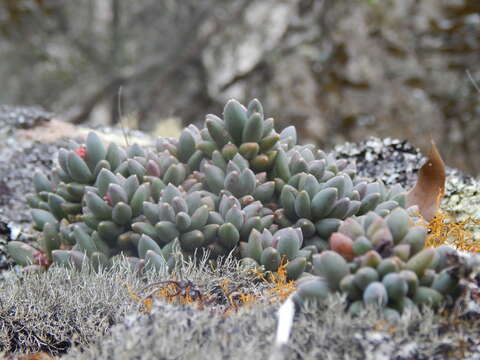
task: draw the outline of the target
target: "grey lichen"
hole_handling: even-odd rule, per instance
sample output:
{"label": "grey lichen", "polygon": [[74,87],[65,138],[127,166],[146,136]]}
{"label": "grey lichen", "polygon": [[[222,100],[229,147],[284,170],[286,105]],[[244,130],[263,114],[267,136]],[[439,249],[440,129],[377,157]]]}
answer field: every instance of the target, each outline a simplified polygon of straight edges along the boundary
{"label": "grey lichen", "polygon": [[382,139],[373,137],[358,143],[347,143],[335,146],[335,152],[338,158],[343,158],[348,159],[356,164],[359,175],[367,178],[382,180],[386,185],[400,184],[406,187],[413,186],[416,180],[416,174],[425,159],[419,150],[406,141],[389,138]]}
{"label": "grey lichen", "polygon": [[[213,316],[206,310],[179,309],[167,304],[158,304],[153,312],[147,315],[131,314],[120,324],[112,329],[111,333],[86,349],[75,348],[63,358],[80,360],[95,359],[104,360],[111,359],[126,360],[131,358],[146,360],[162,358],[191,359],[272,359],[276,305],[249,307],[227,317]],[[399,322],[393,324],[376,311],[366,311],[356,318],[344,312],[344,306],[339,299],[333,299],[320,309],[309,309],[299,315],[294,324],[291,341],[282,350],[282,356],[275,359],[395,359],[399,360],[416,359],[434,359],[473,358],[479,343],[476,333],[480,324],[476,319],[460,331],[447,320],[427,310],[421,314],[417,311],[404,314]],[[465,342],[471,342],[470,350],[462,348]]]}
{"label": "grey lichen", "polygon": [[452,216],[457,221],[464,221],[468,224],[465,229],[471,234],[471,241],[480,242],[480,181],[473,178],[466,178],[459,176],[452,175],[447,178],[446,187],[446,196],[443,200],[441,206],[442,211],[447,214]]}
{"label": "grey lichen", "polygon": [[[31,353],[42,351],[52,354],[63,354],[75,345],[82,349],[95,342],[109,332],[110,327],[139,315],[144,305],[134,297],[147,284],[164,280],[183,279],[193,281],[203,293],[213,293],[220,282],[228,281],[231,287],[250,293],[260,294],[266,285],[253,281],[253,274],[242,268],[238,262],[231,259],[227,259],[213,268],[207,263],[194,264],[190,262],[183,263],[176,269],[175,276],[164,272],[149,272],[141,276],[124,261],[117,262],[109,271],[92,272],[87,268],[80,271],[58,267],[54,267],[43,273],[28,273],[4,272],[0,284],[0,352]],[[196,312],[195,305],[189,310],[186,306],[171,305],[169,314],[174,313],[177,319],[187,319],[189,314]],[[218,299],[205,313],[212,311],[221,314],[227,303],[222,299]],[[272,322],[276,321],[272,315]]]}

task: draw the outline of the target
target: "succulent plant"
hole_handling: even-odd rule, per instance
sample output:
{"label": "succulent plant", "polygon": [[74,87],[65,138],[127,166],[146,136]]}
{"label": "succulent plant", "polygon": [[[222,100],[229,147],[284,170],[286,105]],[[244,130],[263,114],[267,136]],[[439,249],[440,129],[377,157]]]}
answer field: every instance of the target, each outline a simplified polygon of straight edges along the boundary
{"label": "succulent plant", "polygon": [[427,234],[426,227],[416,224],[405,209],[398,207],[384,218],[372,211],[363,216],[348,218],[341,223],[337,231],[329,237],[330,250],[312,256],[312,276],[304,277],[294,298],[300,303],[307,299],[316,299],[323,300],[329,293],[338,292],[346,294],[352,313],[368,305],[376,305],[400,313],[407,307],[429,304],[437,306],[452,299],[460,288],[458,277],[453,266],[449,265],[449,257],[455,250],[449,247],[429,248],[424,247]]}
{"label": "succulent plant", "polygon": [[248,241],[240,244],[240,250],[244,262],[251,266],[267,271],[276,272],[284,264],[287,276],[287,280],[294,280],[298,279],[311,263],[312,254],[317,250],[310,248],[302,248],[303,238],[301,230],[289,227],[280,229],[273,234],[266,228],[261,232],[255,229],[251,231]]}
{"label": "succulent plant", "polygon": [[205,128],[198,132],[191,130],[192,136],[196,141],[196,148],[201,151],[206,158],[212,160],[217,164],[222,161],[226,163],[234,158],[235,155],[240,154],[247,162],[250,169],[256,173],[270,170],[274,166],[277,153],[277,145],[281,135],[275,132],[273,118],[264,119],[264,114],[263,107],[259,101],[255,99],[250,102],[246,108],[237,101],[233,100],[228,101],[223,112],[223,119],[211,114],[207,115],[205,122]]}
{"label": "succulent plant", "polygon": [[237,247],[240,240],[246,240],[253,229],[262,230],[272,225],[273,221],[272,211],[262,206],[261,202],[250,199],[246,203],[227,193],[218,196],[207,191],[199,190],[186,192],[182,189],[169,184],[162,192],[158,203],[144,202],[144,211],[145,221],[132,223],[132,228],[139,234],[146,234],[159,243],[165,245],[178,238],[180,246],[184,253],[191,255],[201,249],[209,249],[212,257],[226,255]]}
{"label": "succulent plant", "polygon": [[77,214],[81,213],[83,196],[88,186],[93,186],[102,170],[106,169],[114,171],[127,159],[127,152],[112,142],[106,149],[98,135],[92,132],[87,137],[85,145],[81,146],[75,143],[71,143],[72,150],[61,149],[58,154],[58,164],[52,171],[50,178],[39,172],[35,173],[33,180],[35,193],[27,196],[27,202],[33,208],[32,217],[36,228],[42,230],[45,223],[54,223],[64,219],[74,220]]}
{"label": "succulent plant", "polygon": [[[161,183],[139,182],[139,176],[134,174],[125,179],[119,172],[115,175],[105,168],[99,172],[94,186],[86,186],[81,201],[81,213],[73,217],[65,217],[58,221],[47,221],[42,225],[43,235],[40,242],[44,256],[48,259],[47,264],[52,261],[64,264],[70,256],[75,256],[78,264],[84,253],[90,258],[94,258],[96,262],[107,264],[110,257],[122,252],[126,255],[137,255],[136,249],[139,238],[131,229],[132,222],[143,214],[143,202],[151,198],[152,189],[160,192]],[[10,253],[16,258],[17,262],[23,262],[17,257],[15,249],[20,245],[15,242],[9,243]],[[31,247],[30,252],[37,251]],[[26,244],[22,244],[24,248]]]}
{"label": "succulent plant", "polygon": [[[342,221],[355,215],[359,216],[373,210],[380,216],[384,217],[397,207],[405,205],[405,192],[401,186],[395,186],[387,191],[383,183],[379,182],[368,183],[360,179],[355,179],[355,172],[352,167],[346,168],[346,163],[339,161],[334,162],[332,157],[328,156],[323,159],[302,162],[308,167],[307,172],[297,173],[291,176],[287,184],[283,185],[279,197],[280,208],[275,213],[278,222],[285,226],[292,226],[301,228],[304,236],[306,245],[315,245],[320,251],[328,247],[327,240],[332,233],[337,231]],[[314,155],[307,148],[302,154],[308,154],[307,159]],[[303,164],[300,168],[305,170]]]}
{"label": "succulent plant", "polygon": [[380,181],[370,182],[358,177],[353,164],[317,149],[312,145],[298,145],[296,129],[292,125],[277,134],[272,117],[265,119],[263,108],[258,100],[252,100],[246,107],[231,99],[224,108],[223,118],[207,114],[204,129],[189,124],[177,138],[158,138],[155,148],[144,149],[137,145],[123,147],[112,144],[105,146],[97,135],[89,133],[85,145],[71,144],[71,150],[60,149],[57,165],[49,176],[37,173],[34,178],[35,194],[28,196],[35,227],[42,232],[38,249],[24,243],[13,241],[8,244],[9,252],[17,263],[35,270],[47,268],[51,263],[82,265],[85,260],[96,266],[108,266],[115,255],[123,254],[139,266],[172,266],[178,252],[189,258],[207,252],[212,259],[232,253],[257,270],[274,272],[285,268],[288,280],[298,280],[298,289],[294,297],[300,304],[306,299],[323,299],[335,292],[345,293],[353,313],[370,304],[383,307],[391,315],[408,307],[430,303],[437,305],[459,293],[458,279],[448,260],[452,250],[444,247],[436,249],[425,248],[426,229],[414,216],[414,208],[405,209],[406,192],[399,184],[388,188]]}
{"label": "succulent plant", "polygon": [[166,183],[181,185],[187,189],[201,188],[201,184],[191,174],[188,165],[181,163],[172,155],[178,152],[174,141],[170,140],[163,150],[158,152],[146,151],[135,144],[125,149],[111,143],[106,150],[96,133],[90,133],[84,146],[72,145],[75,150],[68,151],[64,149],[59,150],[58,166],[52,170],[52,182],[44,174],[36,173],[34,179],[36,194],[29,196],[28,201],[33,208],[32,215],[36,229],[44,231],[40,243],[42,250],[38,250],[26,244],[20,244],[13,242],[9,245],[10,251],[19,264],[32,263],[32,254],[37,254],[33,264],[40,262],[47,265],[53,261],[65,263],[68,251],[63,248],[72,248],[73,254],[85,252],[88,256],[102,254],[102,261],[118,253],[137,256],[137,244],[141,236],[132,231],[131,224],[143,215],[143,202],[147,200],[158,201],[160,194]]}

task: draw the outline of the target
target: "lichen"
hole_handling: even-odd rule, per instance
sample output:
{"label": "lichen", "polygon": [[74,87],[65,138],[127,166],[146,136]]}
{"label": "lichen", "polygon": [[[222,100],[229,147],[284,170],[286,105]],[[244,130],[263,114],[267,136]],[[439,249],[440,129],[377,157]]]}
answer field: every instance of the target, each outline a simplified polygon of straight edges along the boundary
{"label": "lichen", "polygon": [[446,195],[441,204],[441,211],[449,217],[449,223],[463,224],[463,229],[466,233],[465,238],[472,242],[478,243],[480,248],[480,182],[473,178],[463,177],[455,174],[448,177],[446,183]]}

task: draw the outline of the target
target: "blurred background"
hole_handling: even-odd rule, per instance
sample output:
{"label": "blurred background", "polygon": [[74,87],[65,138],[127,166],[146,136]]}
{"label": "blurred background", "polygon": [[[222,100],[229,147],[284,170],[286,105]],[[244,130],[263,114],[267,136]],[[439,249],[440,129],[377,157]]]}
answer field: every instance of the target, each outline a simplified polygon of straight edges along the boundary
{"label": "blurred background", "polygon": [[244,102],[256,96],[262,101],[268,115],[274,117],[281,128],[289,124],[295,124],[304,140],[328,149],[341,142],[362,140],[371,135],[407,139],[416,146],[424,147],[433,137],[448,165],[475,175],[480,174],[480,93],[475,84],[480,84],[480,0],[121,0],[0,0],[0,103],[15,105],[40,105],[68,121],[93,125],[119,123],[119,106],[123,124],[146,131],[160,131],[164,135],[172,135],[181,125],[201,122],[208,112],[221,113],[225,101],[232,97]]}

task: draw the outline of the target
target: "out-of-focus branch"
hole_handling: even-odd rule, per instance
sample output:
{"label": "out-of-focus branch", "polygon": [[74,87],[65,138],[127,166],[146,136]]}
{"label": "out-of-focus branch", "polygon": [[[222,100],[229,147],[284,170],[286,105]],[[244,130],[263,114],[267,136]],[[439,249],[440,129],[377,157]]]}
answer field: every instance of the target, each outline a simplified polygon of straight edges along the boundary
{"label": "out-of-focus branch", "polygon": [[[35,23],[39,31],[48,34],[61,34],[64,41],[70,45],[89,62],[99,68],[100,72],[109,68],[109,62],[104,60],[102,54],[95,47],[93,41],[91,44],[88,40],[91,40],[91,36],[87,36],[87,42],[83,38],[82,40],[81,35],[75,34],[71,31],[71,27],[66,12],[65,6],[61,5],[56,6],[55,10],[50,17],[51,21],[46,21],[42,12],[39,4],[35,4],[38,8],[37,11],[33,11],[32,15],[35,19]],[[91,18],[87,20],[91,22]]]}
{"label": "out-of-focus branch", "polygon": [[109,96],[121,86],[146,76],[151,76],[163,66],[163,56],[158,57],[153,57],[136,67],[127,67],[122,71],[117,73],[114,77],[109,79],[101,86],[95,90],[79,105],[75,106],[62,115],[63,120],[78,124],[86,121],[91,112],[97,104],[105,99]]}
{"label": "out-of-focus branch", "polygon": [[159,84],[173,73],[184,66],[192,59],[200,54],[202,49],[206,46],[212,34],[219,29],[238,18],[241,11],[254,0],[244,0],[244,7],[238,7],[236,11],[220,20],[215,19],[214,23],[210,30],[202,33],[199,30],[202,24],[210,19],[210,10],[207,6],[195,15],[189,22],[188,28],[183,31],[175,42],[175,46],[170,49],[167,54],[160,53],[151,57],[142,63],[128,66],[118,71],[101,86],[95,90],[79,105],[74,107],[63,115],[64,120],[77,124],[81,123],[86,121],[96,105],[110,96],[120,87],[130,83],[135,82],[147,77],[156,77]]}

